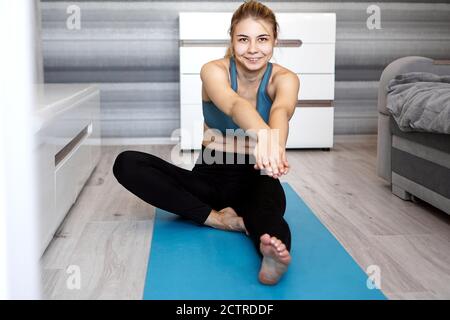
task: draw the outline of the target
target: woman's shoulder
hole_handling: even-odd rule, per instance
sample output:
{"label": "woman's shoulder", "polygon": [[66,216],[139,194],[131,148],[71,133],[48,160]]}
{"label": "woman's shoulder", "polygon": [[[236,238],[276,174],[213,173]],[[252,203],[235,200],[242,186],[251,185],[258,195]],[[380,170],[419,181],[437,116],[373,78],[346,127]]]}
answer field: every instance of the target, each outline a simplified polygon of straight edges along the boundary
{"label": "woman's shoulder", "polygon": [[297,89],[297,96],[298,94],[299,86],[300,82],[297,74],[286,68],[278,64],[273,63],[273,72],[271,78],[270,86],[268,89],[268,94],[271,95],[272,101],[273,101],[277,94],[280,89],[286,90],[286,88],[291,88],[293,94]]}
{"label": "woman's shoulder", "polygon": [[230,76],[228,71],[229,65],[229,59],[225,58],[220,59],[212,60],[204,64],[201,71],[202,89],[202,100],[205,102],[210,102],[211,100],[208,95],[205,89],[204,85],[207,78],[212,79],[210,85],[211,86],[216,86],[218,82],[217,77],[218,75],[220,79],[224,79],[224,77],[228,77],[228,83],[230,83]]}
{"label": "woman's shoulder", "polygon": [[229,59],[225,58],[221,58],[221,59],[212,60],[204,64],[204,66],[208,65],[212,66],[211,65],[215,67],[214,70],[215,68],[217,71],[217,67],[222,70],[226,72],[227,72],[229,65]]}
{"label": "woman's shoulder", "polygon": [[272,63],[273,67],[272,72],[273,81],[279,80],[283,78],[289,77],[293,77],[293,76],[297,77],[297,74],[287,68],[280,65],[276,63]]}
{"label": "woman's shoulder", "polygon": [[[212,60],[204,64],[201,71],[201,76],[209,75],[209,73],[216,75],[220,73],[227,77],[229,82],[230,81],[229,68],[229,59],[225,58],[220,59]],[[202,76],[202,80],[203,82],[203,78]]]}

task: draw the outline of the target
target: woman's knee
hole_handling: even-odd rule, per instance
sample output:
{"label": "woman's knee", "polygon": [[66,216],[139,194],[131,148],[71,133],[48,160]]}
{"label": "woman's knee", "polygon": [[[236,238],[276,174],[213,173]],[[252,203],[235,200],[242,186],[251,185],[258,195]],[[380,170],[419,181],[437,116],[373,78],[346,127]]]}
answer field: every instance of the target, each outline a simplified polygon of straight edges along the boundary
{"label": "woman's knee", "polygon": [[135,153],[132,151],[122,151],[116,158],[113,165],[113,173],[117,180],[121,181],[120,180],[124,173],[126,168],[130,168],[130,164],[134,161],[135,157]]}
{"label": "woman's knee", "polygon": [[283,216],[286,210],[286,206],[287,206],[286,202],[286,198],[284,190],[280,182],[278,180],[274,187],[273,192],[273,196],[275,200],[277,203],[277,207],[281,216]]}
{"label": "woman's knee", "polygon": [[286,210],[286,198],[284,190],[280,182],[272,178],[268,178],[272,180],[270,180],[265,183],[258,186],[262,189],[256,191],[258,192],[257,199],[262,202],[262,206],[267,209],[267,213],[271,215],[283,216]]}

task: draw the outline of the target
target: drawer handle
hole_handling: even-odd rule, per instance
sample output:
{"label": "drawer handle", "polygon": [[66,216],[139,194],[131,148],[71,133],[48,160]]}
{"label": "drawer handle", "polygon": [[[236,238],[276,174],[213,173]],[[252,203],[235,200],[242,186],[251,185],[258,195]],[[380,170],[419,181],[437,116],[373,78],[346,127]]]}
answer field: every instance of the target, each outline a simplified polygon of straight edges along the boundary
{"label": "drawer handle", "polygon": [[297,40],[293,39],[288,39],[284,40],[278,40],[278,47],[298,47],[302,46],[303,43],[302,40],[298,39]]}
{"label": "drawer handle", "polygon": [[449,60],[445,60],[446,59],[442,60],[433,60],[433,64],[436,65],[450,65],[450,58]]}
{"label": "drawer handle", "polygon": [[90,135],[92,132],[92,122],[84,128],[65,146],[55,155],[55,168],[59,168],[58,167],[62,161],[70,157],[78,148]]}
{"label": "drawer handle", "polygon": [[300,107],[332,107],[333,105],[333,100],[298,100],[297,102],[297,106]]}
{"label": "drawer handle", "polygon": [[[206,40],[179,40],[179,46],[182,47],[226,47],[230,44],[228,40],[216,40],[208,39]],[[276,47],[300,47],[302,44],[302,40],[298,39],[287,39],[283,40],[278,40],[278,46]]]}
{"label": "drawer handle", "polygon": [[229,41],[223,40],[179,40],[179,46],[182,47],[227,47],[229,43]]}

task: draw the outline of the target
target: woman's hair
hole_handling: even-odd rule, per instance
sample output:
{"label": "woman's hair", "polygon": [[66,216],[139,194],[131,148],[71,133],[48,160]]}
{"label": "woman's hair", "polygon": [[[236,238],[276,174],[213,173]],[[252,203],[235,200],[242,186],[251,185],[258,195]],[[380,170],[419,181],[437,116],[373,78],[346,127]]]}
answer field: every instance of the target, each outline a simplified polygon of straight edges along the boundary
{"label": "woman's hair", "polygon": [[255,0],[244,1],[244,2],[234,13],[231,20],[231,25],[229,31],[231,42],[230,46],[227,49],[225,56],[226,59],[233,55],[232,40],[234,32],[236,26],[240,21],[250,17],[256,19],[260,19],[266,21],[272,25],[272,29],[274,36],[274,40],[276,40],[278,35],[279,27],[275,15],[272,10],[263,4]]}

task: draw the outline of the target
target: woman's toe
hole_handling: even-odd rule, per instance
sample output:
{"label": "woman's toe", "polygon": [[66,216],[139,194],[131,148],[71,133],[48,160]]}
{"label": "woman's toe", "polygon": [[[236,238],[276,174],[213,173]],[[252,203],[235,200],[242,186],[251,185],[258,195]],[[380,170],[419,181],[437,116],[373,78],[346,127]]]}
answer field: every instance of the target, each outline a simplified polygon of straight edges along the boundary
{"label": "woman's toe", "polygon": [[267,234],[265,234],[260,237],[260,241],[264,244],[267,245],[271,243],[271,239],[269,235]]}

